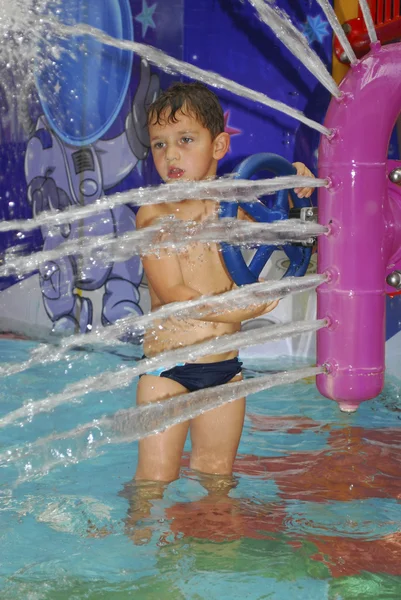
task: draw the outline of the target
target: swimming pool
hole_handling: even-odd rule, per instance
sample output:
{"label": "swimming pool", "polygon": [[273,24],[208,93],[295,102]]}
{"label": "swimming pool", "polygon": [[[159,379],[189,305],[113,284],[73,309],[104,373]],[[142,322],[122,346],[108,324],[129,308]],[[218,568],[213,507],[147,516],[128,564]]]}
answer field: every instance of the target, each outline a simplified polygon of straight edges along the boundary
{"label": "swimming pool", "polygon": [[[384,392],[376,400],[363,403],[355,415],[342,414],[335,403],[319,396],[312,379],[276,388],[249,397],[246,422],[235,468],[235,483],[227,496],[208,497],[198,475],[190,470],[185,455],[180,479],[169,486],[162,500],[153,501],[150,516],[141,524],[146,534],[142,539],[129,525],[131,486],[136,461],[136,444],[111,445],[92,459],[52,470],[47,476],[13,486],[20,473],[15,465],[0,469],[0,598],[5,599],[32,599],[119,598],[220,600],[242,598],[283,600],[292,597],[300,600],[399,599],[401,595],[401,503],[401,465],[400,456],[401,382],[389,375]],[[67,383],[128,363],[119,354],[80,351],[78,360],[36,367],[3,380],[0,395],[0,417],[20,406],[25,399],[39,399],[64,388]],[[0,430],[0,453],[13,446],[74,427],[106,413],[133,405],[135,385],[113,392],[86,396],[81,403],[64,405],[29,422]],[[304,359],[247,360],[245,373],[248,378],[270,370],[307,365]],[[0,340],[0,362],[25,361],[36,344],[26,341]]]}

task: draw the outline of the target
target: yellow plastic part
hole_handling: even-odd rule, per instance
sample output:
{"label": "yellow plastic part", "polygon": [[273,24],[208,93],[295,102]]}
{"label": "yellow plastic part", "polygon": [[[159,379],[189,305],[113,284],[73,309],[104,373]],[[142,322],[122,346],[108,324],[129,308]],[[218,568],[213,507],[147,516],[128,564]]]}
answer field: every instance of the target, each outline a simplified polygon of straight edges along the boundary
{"label": "yellow plastic part", "polygon": [[[358,0],[334,0],[334,9],[341,24],[358,16],[358,10],[359,4]],[[337,58],[333,51],[333,60],[332,75],[338,85],[347,73],[349,67],[341,63]]]}

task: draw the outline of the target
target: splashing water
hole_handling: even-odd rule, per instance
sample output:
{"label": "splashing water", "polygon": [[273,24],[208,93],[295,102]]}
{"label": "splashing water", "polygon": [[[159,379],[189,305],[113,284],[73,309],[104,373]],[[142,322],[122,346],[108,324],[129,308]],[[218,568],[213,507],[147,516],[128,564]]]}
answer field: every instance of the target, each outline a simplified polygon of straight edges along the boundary
{"label": "splashing water", "polygon": [[270,27],[280,41],[293,53],[333,96],[340,98],[341,93],[338,87],[322,61],[309,45],[307,40],[297,28],[292,23],[286,13],[275,6],[271,6],[263,0],[249,0],[252,5],[257,11],[261,20]]}
{"label": "splashing water", "polygon": [[[43,22],[43,17],[46,13],[49,5],[49,0],[16,0],[13,2],[2,2],[0,20],[0,36],[4,41],[0,47],[0,62],[4,64],[9,68],[22,68],[21,59],[31,63],[36,57],[38,43],[43,40],[43,27],[38,26]],[[52,4],[57,15],[57,4],[52,0]],[[22,65],[25,69],[26,64]]]}
{"label": "splashing water", "polygon": [[3,1],[1,6],[0,23],[0,83],[2,91],[6,96],[10,115],[12,109],[16,111],[17,119],[27,134],[31,131],[32,123],[29,115],[28,102],[31,90],[34,86],[34,77],[35,65],[39,66],[37,62],[38,54],[38,48],[41,44],[45,44],[47,49],[47,61],[51,61],[53,56],[57,52],[57,48],[48,44],[48,32],[43,19],[51,2],[55,14],[57,14],[60,0],[14,0],[13,2]]}
{"label": "splashing water", "polygon": [[329,0],[316,0],[324,12],[335,34],[339,40],[346,55],[351,65],[356,64],[358,60],[345,33]]}
{"label": "splashing water", "polygon": [[147,358],[139,361],[137,366],[130,368],[122,368],[117,371],[108,371],[67,386],[63,392],[38,401],[28,401],[20,408],[6,415],[0,419],[0,429],[20,420],[26,418],[30,419],[39,414],[53,410],[55,407],[71,401],[93,392],[104,392],[123,387],[131,383],[133,379],[154,369],[171,367],[181,362],[192,362],[201,357],[210,354],[216,354],[278,340],[293,335],[315,331],[327,326],[326,320],[294,322],[286,325],[269,326],[254,330],[236,333],[205,341],[194,345],[163,352],[151,358]]}
{"label": "splashing water", "polygon": [[378,40],[372,15],[367,0],[359,0],[359,4],[362,12],[367,29],[370,40],[372,44],[377,42]]}
{"label": "splashing water", "polygon": [[[275,386],[294,382],[303,378],[315,376],[325,372],[324,367],[312,367],[262,376],[244,381],[229,383],[214,387],[212,395],[209,388],[190,393],[186,393],[161,402],[154,402],[145,406],[120,411],[110,417],[105,417],[80,426],[73,430],[59,434],[52,434],[33,443],[11,449],[0,455],[0,468],[21,461],[25,461],[22,470],[24,474],[16,484],[48,474],[55,467],[77,463],[86,459],[95,457],[98,450],[106,444],[130,443],[162,431],[176,424],[189,420],[224,404]],[[56,441],[67,441],[67,448],[61,450],[54,447]],[[32,462],[39,462],[39,466],[35,469]]]}

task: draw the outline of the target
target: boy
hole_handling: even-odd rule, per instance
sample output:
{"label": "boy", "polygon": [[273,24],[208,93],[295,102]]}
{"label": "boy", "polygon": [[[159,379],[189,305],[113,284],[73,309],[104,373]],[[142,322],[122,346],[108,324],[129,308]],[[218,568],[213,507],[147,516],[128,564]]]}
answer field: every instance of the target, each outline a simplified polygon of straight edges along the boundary
{"label": "boy", "polygon": [[[200,83],[175,83],[148,108],[148,120],[151,148],[155,166],[162,179],[167,183],[174,181],[198,181],[215,177],[219,160],[227,153],[230,143],[229,134],[225,132],[223,112],[216,95]],[[191,468],[207,474],[231,475],[244,421],[245,399],[243,398],[205,413],[188,422],[175,425],[163,433],[148,437],[139,442],[139,458],[136,476],[136,481],[170,482],[178,478],[183,448],[189,427],[192,441]],[[234,285],[224,266],[218,244],[189,243],[185,252],[174,254],[167,251],[143,257],[143,266],[148,279],[152,311],[167,303],[196,299],[202,296],[222,293],[232,289]],[[170,369],[161,374],[146,374],[140,378],[137,391],[137,405],[160,401],[183,393],[242,379],[239,359],[234,351],[203,357],[192,363]],[[260,316],[274,309],[278,302],[272,302],[240,310],[233,310],[196,319],[180,319],[170,318],[154,325],[153,329],[146,332],[144,346],[146,357],[169,350],[237,332],[242,321]],[[158,219],[171,215],[178,219],[196,221],[218,217],[219,204],[211,200],[184,200],[180,202],[140,207],[137,216],[137,229],[149,226]],[[301,163],[295,163],[299,175],[312,175],[309,170]],[[310,197],[312,188],[297,190],[299,197]],[[245,218],[244,213],[240,211],[239,218]]]}

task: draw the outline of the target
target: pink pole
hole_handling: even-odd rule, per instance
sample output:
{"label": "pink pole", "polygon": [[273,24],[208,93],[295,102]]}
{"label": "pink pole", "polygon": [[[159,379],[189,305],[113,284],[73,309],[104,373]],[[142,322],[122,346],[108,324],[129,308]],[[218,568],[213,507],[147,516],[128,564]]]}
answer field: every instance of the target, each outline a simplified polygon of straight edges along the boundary
{"label": "pink pole", "polygon": [[330,234],[319,237],[318,256],[318,271],[330,274],[330,281],[318,288],[318,319],[327,318],[330,326],[319,331],[317,337],[317,363],[327,366],[329,373],[317,376],[317,387],[324,396],[336,400],[343,411],[354,411],[362,401],[376,397],[384,386],[385,314],[385,296],[387,267],[390,258],[400,246],[400,223],[394,224],[394,214],[400,215],[399,207],[394,205],[388,194],[387,152],[391,133],[401,109],[401,44],[392,44],[382,48],[377,43],[369,55],[352,68],[340,86],[344,98],[332,100],[324,124],[335,132],[332,138],[322,137],[319,152],[319,177],[331,179],[331,187],[319,190],[319,223],[330,226]]}

